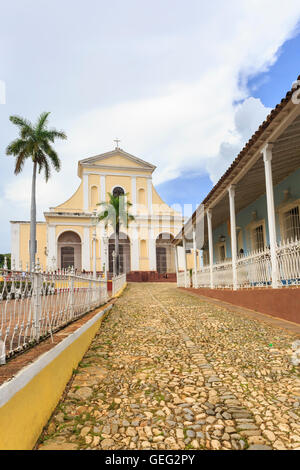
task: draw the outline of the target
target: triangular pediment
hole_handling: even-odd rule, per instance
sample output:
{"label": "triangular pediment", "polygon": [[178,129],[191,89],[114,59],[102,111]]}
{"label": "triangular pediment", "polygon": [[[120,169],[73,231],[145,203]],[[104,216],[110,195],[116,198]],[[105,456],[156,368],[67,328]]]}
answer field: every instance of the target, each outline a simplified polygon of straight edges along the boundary
{"label": "triangular pediment", "polygon": [[102,168],[129,169],[133,169],[153,172],[156,167],[153,165],[124,151],[122,149],[116,148],[115,150],[105,153],[98,155],[79,161],[79,166],[83,167]]}

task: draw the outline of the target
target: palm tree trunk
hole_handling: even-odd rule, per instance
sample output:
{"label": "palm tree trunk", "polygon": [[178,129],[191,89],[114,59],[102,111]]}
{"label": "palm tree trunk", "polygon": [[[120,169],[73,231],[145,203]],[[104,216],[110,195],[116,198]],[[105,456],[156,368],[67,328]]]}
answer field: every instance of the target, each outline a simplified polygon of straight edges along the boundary
{"label": "palm tree trunk", "polygon": [[36,246],[36,180],[37,164],[38,163],[34,162],[33,167],[32,185],[31,200],[31,206],[30,229],[30,271],[33,271],[35,267],[35,258],[36,252],[35,254]]}
{"label": "palm tree trunk", "polygon": [[116,260],[116,275],[118,276],[120,273],[120,268],[119,251],[119,237],[120,227],[118,222],[116,225],[116,238],[115,242]]}

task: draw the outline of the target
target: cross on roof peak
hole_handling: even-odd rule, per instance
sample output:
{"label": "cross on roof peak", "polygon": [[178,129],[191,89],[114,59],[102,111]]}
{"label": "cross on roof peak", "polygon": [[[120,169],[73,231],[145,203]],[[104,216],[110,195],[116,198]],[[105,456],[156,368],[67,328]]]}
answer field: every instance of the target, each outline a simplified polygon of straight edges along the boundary
{"label": "cross on roof peak", "polygon": [[117,138],[113,141],[116,142],[116,148],[119,149],[119,147],[120,149],[119,144],[121,141],[121,140]]}

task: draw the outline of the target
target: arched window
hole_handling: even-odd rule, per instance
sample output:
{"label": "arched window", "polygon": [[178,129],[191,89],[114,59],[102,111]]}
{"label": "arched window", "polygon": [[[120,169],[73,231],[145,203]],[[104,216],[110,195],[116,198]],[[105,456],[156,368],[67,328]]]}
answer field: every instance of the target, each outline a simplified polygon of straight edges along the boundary
{"label": "arched window", "polygon": [[113,189],[113,196],[116,197],[124,196],[125,194],[125,192],[123,188],[118,186]]}
{"label": "arched window", "polygon": [[78,234],[72,231],[66,231],[59,236],[57,245],[58,249],[58,266],[61,268],[68,268],[72,266],[79,271],[81,270],[81,240]]}
{"label": "arched window", "polygon": [[91,199],[90,204],[92,208],[95,208],[98,202],[98,190],[97,186],[92,186],[91,189]]}
{"label": "arched window", "polygon": [[145,205],[146,204],[145,189],[141,188],[138,191],[138,203],[142,205]]}

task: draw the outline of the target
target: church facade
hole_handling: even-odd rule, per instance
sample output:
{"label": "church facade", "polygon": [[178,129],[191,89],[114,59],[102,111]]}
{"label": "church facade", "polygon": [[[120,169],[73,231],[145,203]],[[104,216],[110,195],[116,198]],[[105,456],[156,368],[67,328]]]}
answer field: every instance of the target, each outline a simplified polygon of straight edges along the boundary
{"label": "church facade", "polygon": [[[115,238],[112,227],[105,227],[105,223],[97,221],[98,203],[108,200],[108,193],[124,194],[132,204],[130,212],[136,219],[129,223],[128,227],[122,226],[120,238],[120,266],[123,273],[153,273],[162,274],[175,273],[175,257],[172,240],[182,227],[183,220],[182,215],[165,204],[153,186],[152,177],[156,167],[116,147],[113,151],[78,161],[78,175],[81,181],[77,191],[65,202],[44,212],[45,221],[37,222],[36,254],[43,269],[60,269],[72,266],[78,272],[112,272],[113,268],[112,256],[114,249]],[[11,243],[12,259],[17,269],[24,269],[29,262],[30,221],[11,221]]]}

